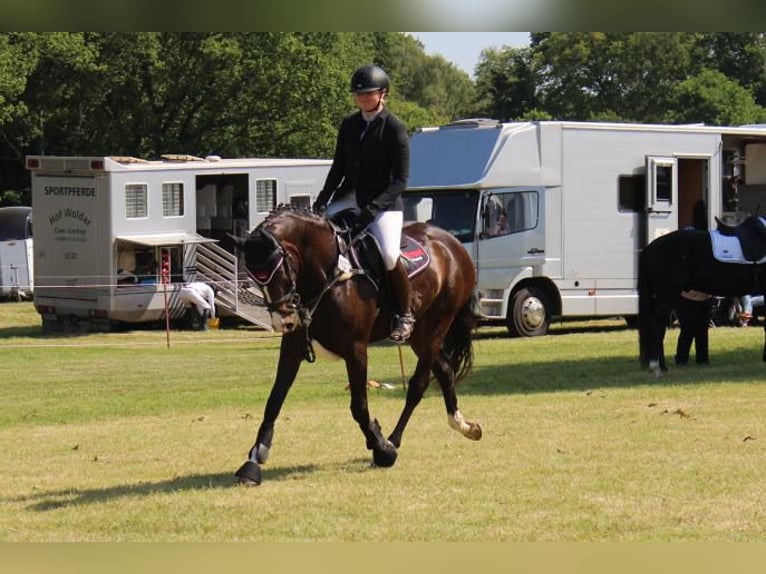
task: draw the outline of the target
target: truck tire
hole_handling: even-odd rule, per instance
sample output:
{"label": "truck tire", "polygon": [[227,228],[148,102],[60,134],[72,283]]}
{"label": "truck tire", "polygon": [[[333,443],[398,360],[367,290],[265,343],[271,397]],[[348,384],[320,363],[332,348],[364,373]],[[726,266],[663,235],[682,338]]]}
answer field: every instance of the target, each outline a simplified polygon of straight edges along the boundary
{"label": "truck tire", "polygon": [[508,309],[507,326],[508,330],[512,336],[520,336],[527,337],[542,336],[548,333],[551,319],[550,308],[546,295],[543,291],[535,287],[520,288],[513,296],[512,304]]}

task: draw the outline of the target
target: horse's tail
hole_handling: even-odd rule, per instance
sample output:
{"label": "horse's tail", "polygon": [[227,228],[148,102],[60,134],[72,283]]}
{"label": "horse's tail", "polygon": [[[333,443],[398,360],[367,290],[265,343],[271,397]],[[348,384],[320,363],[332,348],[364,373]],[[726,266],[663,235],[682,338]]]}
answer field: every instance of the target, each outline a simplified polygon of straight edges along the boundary
{"label": "horse's tail", "polygon": [[455,383],[460,382],[471,370],[473,363],[473,337],[477,324],[478,318],[475,310],[478,304],[478,299],[475,290],[471,297],[460,309],[454,319],[444,339],[442,351],[450,366],[455,374]]}

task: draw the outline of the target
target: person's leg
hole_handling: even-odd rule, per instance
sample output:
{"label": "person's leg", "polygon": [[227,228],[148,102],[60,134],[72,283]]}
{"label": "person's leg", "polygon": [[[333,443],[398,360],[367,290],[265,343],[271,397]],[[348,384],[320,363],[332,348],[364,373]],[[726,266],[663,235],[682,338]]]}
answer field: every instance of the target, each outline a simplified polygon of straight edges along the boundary
{"label": "person's leg", "polygon": [[388,282],[393,296],[395,311],[394,324],[389,338],[396,343],[405,343],[412,332],[415,320],[410,308],[409,280],[406,268],[399,256],[403,215],[401,211],[388,211],[379,213],[369,228],[370,233],[375,236],[379,243],[383,260],[387,273]]}
{"label": "person's leg", "polygon": [[743,295],[740,299],[740,303],[742,310],[739,316],[739,325],[743,327],[748,325],[752,318],[752,314],[753,308],[752,299],[750,295]]}

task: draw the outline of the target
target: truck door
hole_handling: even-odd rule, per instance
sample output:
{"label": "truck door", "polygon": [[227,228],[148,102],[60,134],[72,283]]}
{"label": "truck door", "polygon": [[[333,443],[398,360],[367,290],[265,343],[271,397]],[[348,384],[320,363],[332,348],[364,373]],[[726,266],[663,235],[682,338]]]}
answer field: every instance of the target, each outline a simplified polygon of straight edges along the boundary
{"label": "truck door", "polygon": [[512,285],[516,283],[521,274],[531,274],[531,269],[545,263],[545,240],[543,210],[543,196],[538,190],[530,189],[496,190],[484,194],[481,206],[481,219],[476,261],[478,272],[478,286],[483,295],[481,303],[485,315],[504,319],[501,308],[504,292]]}
{"label": "truck door", "polygon": [[678,166],[676,158],[669,157],[647,156],[646,161],[646,180],[644,222],[644,234],[642,244],[646,245],[658,237],[678,228]]}

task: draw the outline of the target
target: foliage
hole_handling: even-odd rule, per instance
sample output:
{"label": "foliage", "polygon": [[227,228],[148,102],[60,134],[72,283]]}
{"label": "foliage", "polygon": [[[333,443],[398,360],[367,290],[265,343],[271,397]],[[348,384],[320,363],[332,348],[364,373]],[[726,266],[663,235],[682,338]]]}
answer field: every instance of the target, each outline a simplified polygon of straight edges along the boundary
{"label": "foliage", "polygon": [[704,70],[698,75],[680,83],[673,88],[672,110],[668,115],[669,120],[676,123],[693,123],[704,117],[706,123],[714,125],[731,125],[754,124],[766,120],[766,110],[755,103],[752,93],[738,83],[728,78],[720,72],[713,70]]}
{"label": "foliage", "polygon": [[530,110],[540,109],[550,118],[566,120],[704,123],[709,124],[735,124],[761,121],[766,100],[766,43],[763,33],[630,33],[573,32],[569,33],[532,33],[530,49],[485,50],[482,54],[476,78],[477,93],[484,110],[501,119],[521,119],[531,117]]}
{"label": "foliage", "polygon": [[[21,190],[20,203],[29,203],[28,177],[23,162],[28,154],[90,155],[128,155],[151,159],[163,153],[217,154],[226,157],[331,157],[341,117],[355,109],[347,88],[350,72],[362,63],[373,62],[385,67],[392,80],[391,107],[412,130],[468,117],[491,117],[505,121],[539,119],[734,124],[764,122],[766,101],[766,33],[756,32],[532,32],[529,47],[485,49],[475,70],[475,81],[441,56],[426,56],[422,44],[410,34],[393,32],[136,32],[1,32],[0,37],[0,191]],[[16,196],[5,194],[3,201],[15,201]]]}
{"label": "foliage", "polygon": [[[137,33],[0,33],[0,160],[4,168],[0,190],[29,188],[22,164],[28,154],[84,155],[126,155],[152,159],[164,153],[216,154],[226,157],[331,157],[341,117],[355,109],[347,87],[350,71],[366,61],[384,65],[394,81],[393,100],[412,129],[428,123],[446,122],[465,113],[473,98],[473,86],[467,75],[442,59],[427,57],[413,37],[399,33],[190,33],[147,32]],[[422,80],[409,82],[413,69]]]}

